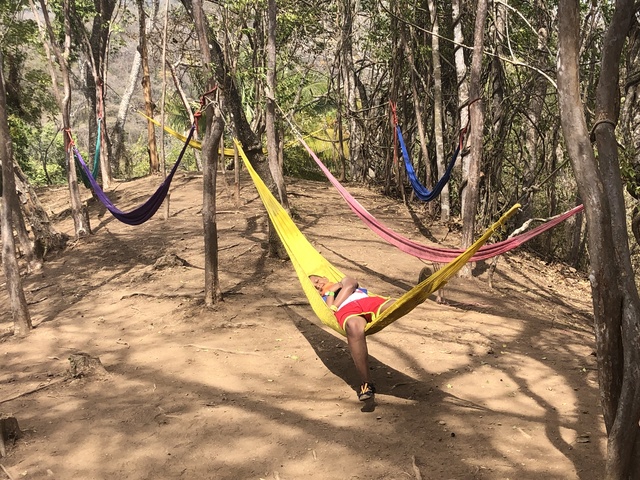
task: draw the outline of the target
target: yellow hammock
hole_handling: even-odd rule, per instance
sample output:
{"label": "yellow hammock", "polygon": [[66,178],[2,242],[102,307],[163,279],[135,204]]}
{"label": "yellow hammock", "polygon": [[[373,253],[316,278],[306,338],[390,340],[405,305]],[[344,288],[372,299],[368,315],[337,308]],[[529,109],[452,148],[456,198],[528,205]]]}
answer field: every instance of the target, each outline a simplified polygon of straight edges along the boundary
{"label": "yellow hammock", "polygon": [[[186,136],[181,134],[170,127],[164,124],[164,130],[168,133],[177,138],[185,142],[187,138]],[[152,118],[141,112],[136,110],[137,113],[146,119],[154,124],[159,127],[163,127],[159,121]],[[194,148],[200,150],[202,149],[202,142],[192,139],[191,139],[188,145]],[[228,149],[223,149],[218,153],[220,153],[227,157],[234,157],[234,150],[230,148]]]}
{"label": "yellow hammock", "polygon": [[[334,282],[340,281],[345,276],[330,263],[313,247],[296,226],[285,210],[271,193],[249,162],[239,142],[234,139],[240,155],[255,184],[258,192],[270,218],[292,262],[300,282],[314,312],[323,323],[344,336],[344,331],[339,325],[336,318],[309,280],[309,275],[322,275]],[[509,217],[511,217],[521,206],[516,204],[485,232],[471,247],[445,266],[401,296],[373,322],[366,324],[366,334],[374,334],[406,314],[422,303],[434,292],[445,285],[448,280],[456,274],[473,255]]]}

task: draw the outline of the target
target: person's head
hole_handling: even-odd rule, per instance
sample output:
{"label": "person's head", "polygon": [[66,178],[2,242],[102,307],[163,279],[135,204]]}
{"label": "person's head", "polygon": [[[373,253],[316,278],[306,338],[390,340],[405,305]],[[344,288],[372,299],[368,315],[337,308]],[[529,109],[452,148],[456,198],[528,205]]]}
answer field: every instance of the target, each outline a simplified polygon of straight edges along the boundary
{"label": "person's head", "polygon": [[322,294],[324,288],[330,281],[329,279],[323,276],[315,275],[309,275],[309,278],[317,291]]}

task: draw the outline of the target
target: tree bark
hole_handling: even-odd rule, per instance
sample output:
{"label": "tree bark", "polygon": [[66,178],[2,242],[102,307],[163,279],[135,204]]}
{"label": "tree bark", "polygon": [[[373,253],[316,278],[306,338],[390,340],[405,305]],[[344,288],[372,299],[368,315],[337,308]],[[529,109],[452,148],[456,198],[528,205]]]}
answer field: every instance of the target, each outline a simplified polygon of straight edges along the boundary
{"label": "tree bark", "polygon": [[[171,74],[172,79],[185,110],[189,114],[190,123],[193,124],[196,120],[186,93],[180,82],[175,66],[167,61],[166,64]],[[196,169],[201,172],[203,167],[200,153],[197,149],[193,149],[193,151],[196,163]],[[193,135],[193,140],[198,140],[198,133],[196,129]],[[221,156],[224,160],[224,155]]]}
{"label": "tree bark", "polygon": [[0,52],[0,160],[2,171],[1,223],[2,253],[2,261],[9,295],[14,326],[14,336],[26,336],[31,329],[32,325],[22,285],[13,234],[14,228],[14,213],[20,211],[15,188],[13,168],[12,147],[7,118],[5,86],[2,68],[2,55]]}
{"label": "tree bark", "polygon": [[21,208],[26,220],[30,227],[33,237],[35,262],[41,264],[47,253],[64,249],[68,238],[66,234],[57,231],[51,223],[48,215],[39,200],[35,191],[28,181],[27,177],[17,164],[14,165],[16,188]]}
{"label": "tree bark", "polygon": [[118,3],[118,0],[94,0],[97,12],[93,24],[90,41],[95,73],[94,72],[96,117],[102,123],[100,131],[100,170],[104,188],[108,189],[112,181],[112,175],[110,155],[110,141],[106,124],[106,115],[104,86],[107,82],[107,68],[106,61],[114,9]]}
{"label": "tree bark", "polygon": [[[430,12],[431,28],[433,32],[431,36],[431,41],[433,68],[433,75],[434,81],[433,85],[434,105],[433,103],[434,138],[438,179],[434,183],[444,176],[447,162],[445,158],[443,124],[444,126],[443,107],[442,84],[442,75],[439,40],[439,24],[437,6],[433,0],[429,0],[428,7]],[[442,222],[449,222],[451,213],[450,208],[449,184],[447,181],[442,190],[440,196],[440,217]]]}
{"label": "tree bark", "polygon": [[[467,125],[469,116],[467,108],[462,108],[469,101],[469,88],[467,76],[467,67],[465,58],[464,43],[464,35],[462,29],[462,0],[452,0],[452,7],[453,26],[454,46],[454,60],[457,80],[458,100],[460,129]],[[464,152],[460,151],[461,160],[457,164],[464,170],[463,162],[464,156]],[[463,179],[465,174],[463,171]]]}
{"label": "tree bark", "polygon": [[635,479],[640,478],[639,441],[640,399],[640,352],[638,348],[640,333],[640,301],[631,266],[618,156],[614,130],[618,118],[619,92],[618,88],[620,55],[633,13],[633,0],[618,0],[604,39],[600,73],[596,98],[596,124],[594,128],[598,152],[598,159],[591,146],[579,88],[579,2],[575,0],[561,0],[558,9],[559,29],[558,84],[562,126],[580,194],[584,202],[587,221],[590,265],[590,278],[593,300],[601,404],[608,436],[606,467],[606,480]]}
{"label": "tree bark", "polygon": [[[464,158],[464,162],[468,165],[466,177],[463,177],[464,187],[461,192],[462,202],[462,247],[467,248],[473,243],[475,234],[476,216],[479,195],[480,169],[482,163],[483,147],[483,133],[484,117],[481,78],[482,60],[484,45],[484,33],[488,7],[488,0],[478,0],[477,5],[474,39],[474,47],[470,72],[469,93],[472,102],[469,107],[470,121],[470,155]],[[461,276],[471,277],[471,267],[468,263],[460,272]]]}
{"label": "tree bark", "polygon": [[[150,118],[154,118],[155,105],[152,100],[151,83],[148,56],[146,29],[146,15],[144,9],[144,0],[138,0],[139,20],[139,51],[141,56],[143,76],[142,77],[142,85],[145,102],[145,114]],[[151,174],[159,173],[159,162],[155,134],[155,128],[153,122],[147,121],[148,149],[150,169]]]}
{"label": "tree bark", "polygon": [[125,129],[129,108],[141,69],[142,61],[140,53],[136,50],[130,71],[129,81],[125,90],[122,95],[115,121],[111,134],[113,150],[113,161],[116,176],[120,175],[122,171],[129,175],[127,166],[125,140]]}
{"label": "tree bark", "polygon": [[361,137],[357,121],[358,110],[357,99],[357,92],[354,66],[353,61],[352,39],[353,31],[353,12],[354,10],[352,0],[339,0],[340,18],[342,24],[340,42],[341,74],[348,113],[347,118],[349,125],[349,149],[351,177],[354,180],[360,180],[364,179],[365,172],[361,155]]}
{"label": "tree bark", "polygon": [[[63,18],[64,44],[63,49],[59,46],[49,18],[47,7],[45,0],[39,0],[49,36],[50,45],[54,52],[61,70],[63,85],[63,94],[61,108],[64,133],[65,156],[68,186],[70,193],[71,210],[74,223],[76,237],[81,238],[91,233],[88,212],[86,207],[81,201],[71,147],[71,87],[68,60],[71,52],[70,11],[69,0],[63,0]],[[56,78],[51,80],[55,82]]]}
{"label": "tree bark", "polygon": [[[210,307],[222,300],[222,292],[220,287],[218,269],[218,254],[216,208],[216,185],[218,153],[224,125],[221,111],[210,98],[203,97],[203,102],[207,111],[205,116],[207,124],[202,146],[203,166],[203,219],[205,259],[205,291],[204,298],[206,306]],[[212,57],[209,45],[208,27],[201,0],[193,0],[192,14],[203,60],[203,75],[211,75]],[[215,76],[210,76],[207,85],[208,90],[212,90],[216,84]],[[218,94],[218,100],[223,102],[223,96]]]}
{"label": "tree bark", "polygon": [[[241,97],[229,66],[226,62],[222,49],[211,29],[202,11],[202,27],[204,31],[204,36],[198,38],[201,45],[208,46],[211,60],[210,64],[217,87],[221,106],[229,113],[235,128],[235,134],[241,143],[250,162],[272,193],[275,193],[275,183],[270,172],[269,165],[264,156],[261,139],[251,128],[247,120],[242,103]],[[268,241],[269,245],[269,252],[280,251],[279,247],[275,246],[279,239],[269,219]],[[203,10],[196,7],[202,3],[190,0],[180,0],[194,20],[198,11]]]}
{"label": "tree bark", "polygon": [[[279,159],[278,137],[276,123],[276,101],[275,97],[276,89],[276,14],[277,12],[275,0],[268,0],[267,25],[266,62],[267,66],[266,83],[266,127],[267,149],[271,174],[275,182],[279,197],[280,202],[285,209],[289,212],[289,205],[285,183]],[[280,256],[285,252],[280,252],[275,255]]]}

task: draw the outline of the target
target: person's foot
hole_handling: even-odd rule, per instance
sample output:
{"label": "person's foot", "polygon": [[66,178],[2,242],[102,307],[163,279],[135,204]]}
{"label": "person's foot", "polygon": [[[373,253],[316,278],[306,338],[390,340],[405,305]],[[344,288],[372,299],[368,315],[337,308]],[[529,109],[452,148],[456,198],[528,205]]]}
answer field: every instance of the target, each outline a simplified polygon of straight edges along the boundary
{"label": "person's foot", "polygon": [[359,390],[357,394],[360,401],[365,401],[373,397],[375,393],[375,387],[372,383],[368,382],[366,382],[361,385]]}

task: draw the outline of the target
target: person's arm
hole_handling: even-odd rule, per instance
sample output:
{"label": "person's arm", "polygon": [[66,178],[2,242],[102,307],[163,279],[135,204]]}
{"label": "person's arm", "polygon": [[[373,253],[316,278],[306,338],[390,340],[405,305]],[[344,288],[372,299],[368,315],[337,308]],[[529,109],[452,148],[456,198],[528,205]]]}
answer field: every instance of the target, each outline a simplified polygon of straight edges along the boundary
{"label": "person's arm", "polygon": [[328,291],[329,296],[327,298],[327,304],[331,309],[332,305],[336,309],[358,288],[358,284],[357,280],[351,277],[344,277],[340,282],[334,285],[333,294],[332,296]]}

